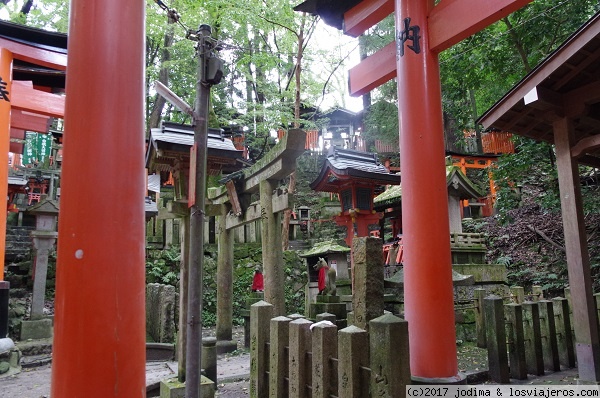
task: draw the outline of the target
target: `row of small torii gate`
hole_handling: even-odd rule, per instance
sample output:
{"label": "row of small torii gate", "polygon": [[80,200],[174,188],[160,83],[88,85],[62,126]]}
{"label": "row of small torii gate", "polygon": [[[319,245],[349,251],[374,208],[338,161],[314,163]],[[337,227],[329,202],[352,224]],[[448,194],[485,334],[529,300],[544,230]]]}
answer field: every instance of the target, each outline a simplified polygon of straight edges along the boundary
{"label": "row of small torii gate", "polygon": [[[64,147],[58,256],[60,263],[57,276],[55,329],[52,380],[52,396],[92,396],[136,397],[145,395],[144,228],[143,196],[145,191],[144,152],[144,1],[72,0],[70,15],[67,90],[65,109],[65,131],[69,131]],[[363,94],[395,76],[399,80],[398,91],[403,199],[405,262],[405,314],[409,324],[411,373],[424,381],[453,382],[461,379],[457,368],[448,217],[438,53],[527,4],[532,0],[442,0],[437,6],[434,0],[356,0],[339,2],[332,10],[343,23],[345,33],[356,37],[391,13],[396,13],[396,40],[350,71],[350,93],[356,95]],[[6,197],[7,154],[11,107],[20,88],[11,81],[12,58],[40,62],[65,70],[67,57],[51,55],[42,51],[32,57],[21,53],[18,46],[0,48],[0,138],[0,195]],[[590,339],[587,326],[583,325],[584,332],[576,336],[580,375],[583,380],[600,381],[600,353],[597,336]],[[316,0],[302,3],[317,13],[327,14],[329,2]],[[586,302],[586,293],[573,289],[574,306]],[[2,242],[6,220],[4,214],[0,218],[0,238]],[[580,311],[575,307],[575,317],[587,317],[590,311]],[[119,199],[116,203],[106,202],[107,197]]]}

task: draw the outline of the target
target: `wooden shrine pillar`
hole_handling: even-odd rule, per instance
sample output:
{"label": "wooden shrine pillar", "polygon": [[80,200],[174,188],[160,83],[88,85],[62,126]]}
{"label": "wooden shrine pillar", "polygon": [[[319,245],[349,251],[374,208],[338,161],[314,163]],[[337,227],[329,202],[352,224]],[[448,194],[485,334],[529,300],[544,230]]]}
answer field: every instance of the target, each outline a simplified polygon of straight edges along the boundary
{"label": "wooden shrine pillar", "polygon": [[[7,209],[6,199],[8,192],[8,157],[10,137],[11,104],[12,78],[12,70],[13,56],[11,52],[6,49],[0,47],[0,198],[3,198],[0,204],[0,209]],[[0,211],[0,281],[4,281],[4,266],[6,231],[7,211]]]}
{"label": "wooden shrine pillar", "polygon": [[402,175],[402,200],[405,290],[405,316],[409,326],[411,373],[417,379],[445,379],[448,383],[459,380],[458,372],[454,317],[454,307],[449,232],[448,195],[447,191],[439,66],[437,54],[429,49],[428,16],[434,5],[434,0],[396,0],[396,49],[399,115],[401,170],[405,171]]}
{"label": "wooden shrine pillar", "polygon": [[145,397],[145,233],[144,211],[145,175],[144,168],[145,28],[145,2],[140,0],[124,2],[112,0],[72,0],[70,6],[69,37],[64,152],[59,227],[55,325],[51,396],[56,397],[100,396],[128,398]]}
{"label": "wooden shrine pillar", "polygon": [[578,166],[578,162],[571,155],[573,127],[573,120],[563,117],[553,123],[559,184],[569,283],[571,290],[576,354],[580,380],[600,382],[600,351],[598,317],[595,307],[592,285],[590,263],[585,226]]}

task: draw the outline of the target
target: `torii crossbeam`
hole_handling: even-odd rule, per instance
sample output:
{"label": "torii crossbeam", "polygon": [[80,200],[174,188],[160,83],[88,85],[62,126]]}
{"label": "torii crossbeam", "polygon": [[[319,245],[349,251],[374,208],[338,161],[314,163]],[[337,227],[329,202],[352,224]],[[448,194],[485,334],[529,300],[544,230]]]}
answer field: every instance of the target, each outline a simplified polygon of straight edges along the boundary
{"label": "torii crossbeam", "polygon": [[405,317],[409,323],[411,373],[417,381],[447,383],[462,382],[464,377],[458,373],[454,318],[452,275],[445,170],[442,108],[438,53],[529,3],[532,0],[443,0],[436,6],[434,0],[364,0],[357,4],[351,2],[333,5],[317,0],[308,0],[295,9],[335,17],[342,11],[344,32],[352,36],[360,35],[394,11],[396,26],[395,41],[364,60],[349,72],[350,95],[361,95],[397,76],[398,84],[400,152],[403,196],[402,200],[405,277]]}

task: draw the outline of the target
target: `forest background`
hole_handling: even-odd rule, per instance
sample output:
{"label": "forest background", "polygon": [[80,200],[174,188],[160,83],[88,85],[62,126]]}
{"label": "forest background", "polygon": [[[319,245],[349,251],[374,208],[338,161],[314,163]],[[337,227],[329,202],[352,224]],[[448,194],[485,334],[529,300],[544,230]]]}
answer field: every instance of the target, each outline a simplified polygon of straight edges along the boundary
{"label": "forest background", "polygon": [[[219,56],[225,60],[224,78],[211,92],[211,127],[222,127],[245,133],[251,163],[258,160],[276,143],[274,132],[281,128],[300,127],[307,129],[318,128],[327,123],[322,107],[347,106],[347,71],[353,62],[350,57],[355,48],[363,59],[391,41],[394,36],[394,21],[390,16],[359,38],[350,40],[315,17],[292,11],[300,1],[278,0],[147,0],[146,19],[146,122],[148,131],[164,120],[191,122],[153,91],[153,82],[160,81],[189,103],[194,103],[196,72],[196,43],[185,38],[201,24],[211,24],[214,37],[219,40]],[[441,79],[446,139],[460,143],[466,130],[481,133],[477,118],[600,9],[599,0],[537,0],[440,54]],[[488,239],[488,261],[505,263],[509,269],[509,283],[524,285],[539,284],[557,291],[568,284],[560,215],[557,172],[552,145],[515,137],[516,154],[501,156],[494,174],[498,187],[496,216],[466,223],[467,231],[484,232]],[[397,92],[399,83],[393,80],[362,97],[364,124],[362,134],[367,141],[377,139],[398,146]],[[27,25],[62,32],[68,29],[68,2],[56,0],[0,0],[0,18]],[[580,170],[588,229],[591,261],[594,274],[600,269],[599,230],[600,199],[597,169],[581,166]],[[324,156],[308,152],[299,159],[298,173],[285,182],[291,191],[297,190],[297,205],[317,206],[321,197],[307,187],[320,168]],[[485,173],[468,172],[484,193],[488,189]],[[525,225],[545,232],[546,240]]]}

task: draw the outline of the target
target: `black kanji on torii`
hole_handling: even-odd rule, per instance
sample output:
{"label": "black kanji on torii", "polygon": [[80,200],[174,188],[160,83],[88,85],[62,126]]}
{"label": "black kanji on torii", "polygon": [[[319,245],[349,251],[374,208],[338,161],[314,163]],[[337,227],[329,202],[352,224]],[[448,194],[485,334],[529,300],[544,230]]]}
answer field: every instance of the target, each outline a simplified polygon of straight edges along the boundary
{"label": "black kanji on torii", "polygon": [[7,81],[6,83],[0,76],[0,98],[5,101],[10,102],[9,96],[9,93],[6,89],[7,85]]}
{"label": "black kanji on torii", "polygon": [[400,57],[404,55],[404,43],[407,41],[411,41],[413,45],[408,45],[408,48],[412,50],[417,54],[419,54],[421,50],[420,43],[421,36],[419,35],[420,31],[419,25],[411,26],[410,25],[411,18],[406,18],[403,20],[404,28],[402,31],[397,33],[397,47],[398,53]]}

